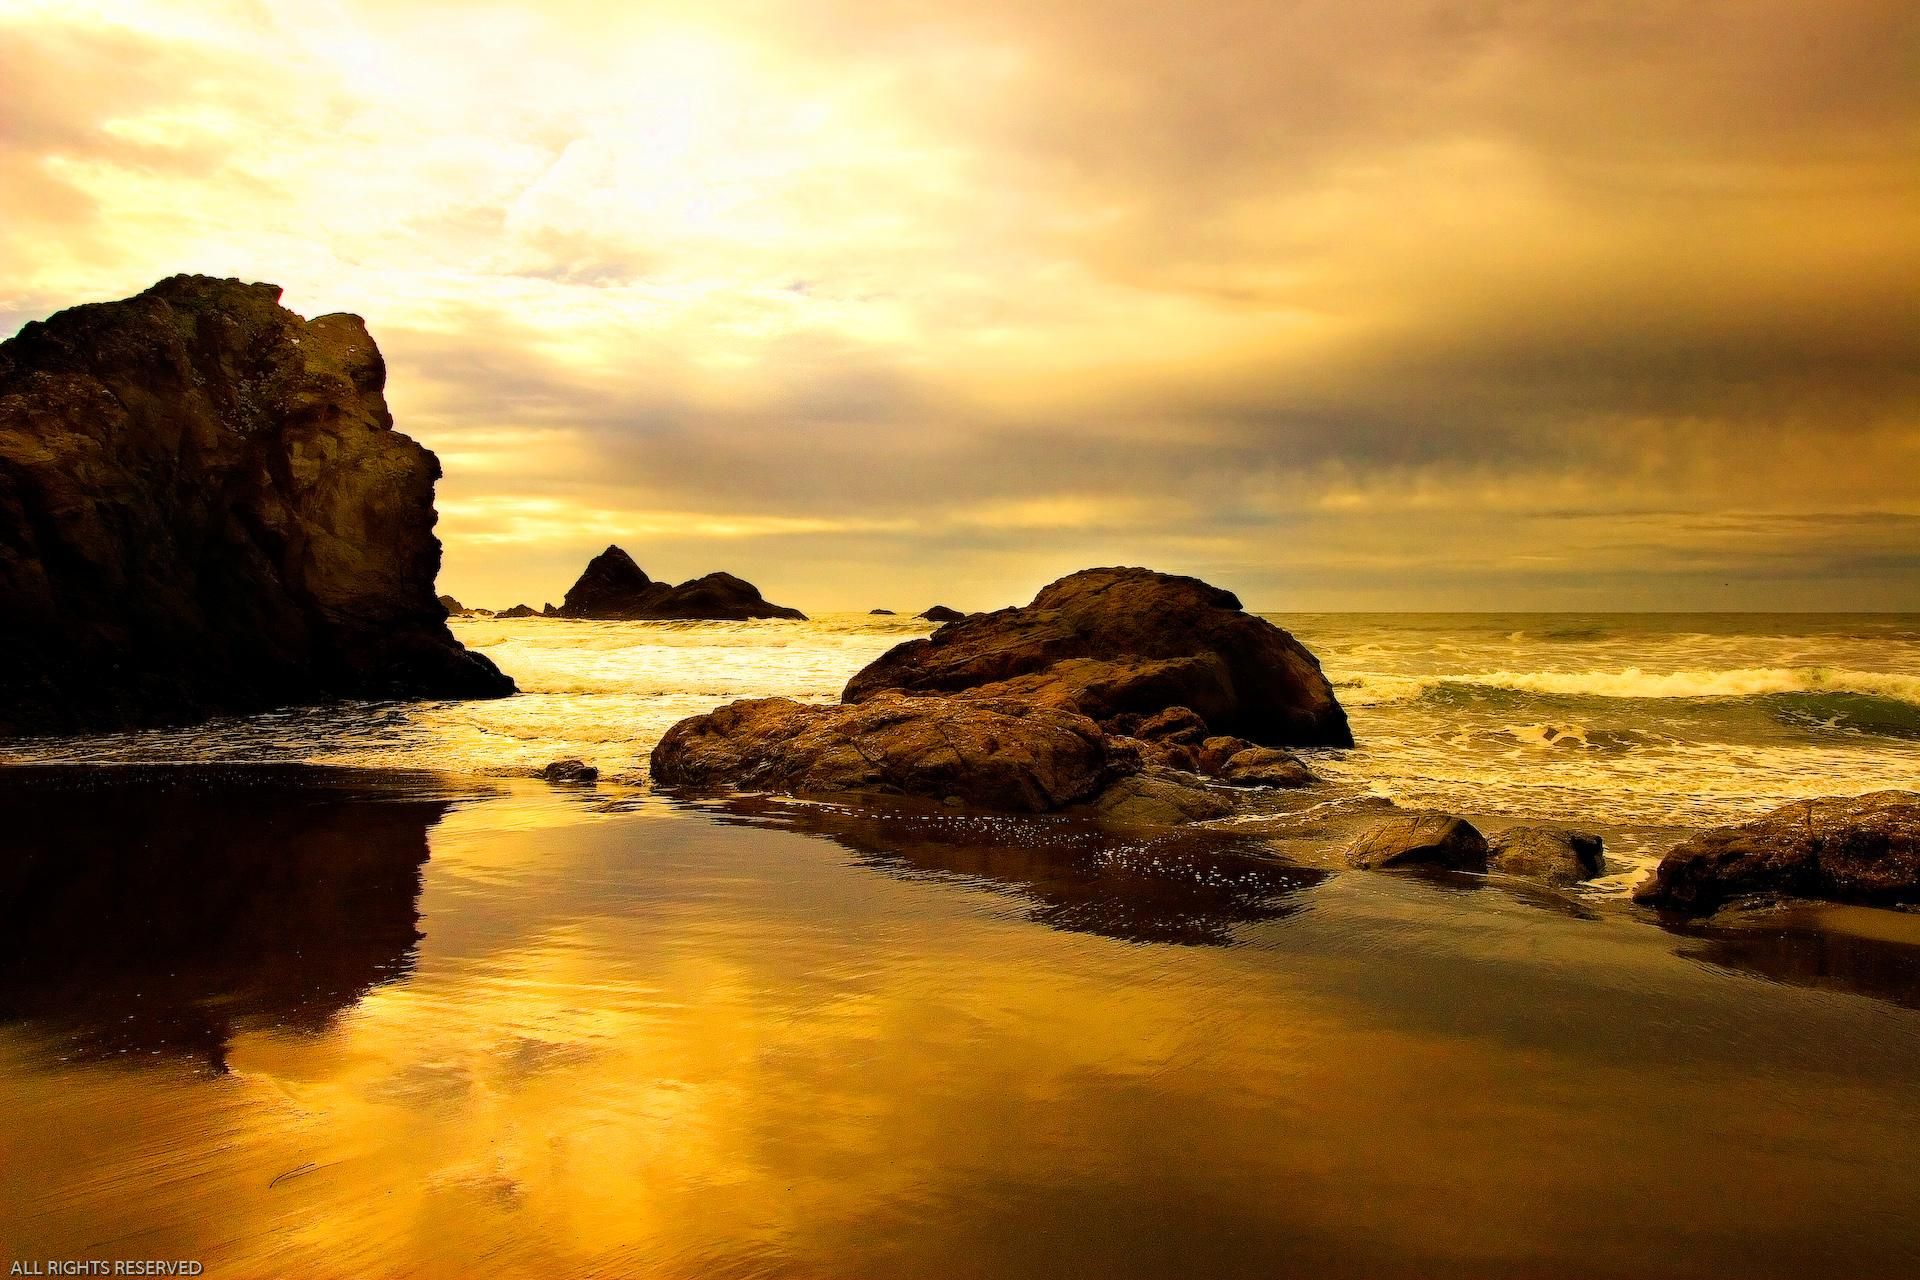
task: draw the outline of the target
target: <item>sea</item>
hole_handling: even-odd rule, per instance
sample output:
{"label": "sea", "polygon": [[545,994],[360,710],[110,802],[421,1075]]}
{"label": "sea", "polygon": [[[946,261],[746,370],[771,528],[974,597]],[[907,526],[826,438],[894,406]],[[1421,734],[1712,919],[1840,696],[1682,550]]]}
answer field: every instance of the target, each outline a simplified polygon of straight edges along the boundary
{"label": "sea", "polygon": [[[1744,819],[1793,799],[1920,785],[1920,615],[1906,614],[1267,614],[1318,655],[1354,725],[1354,750],[1308,752],[1311,765],[1341,793],[1470,815],[1602,829],[1612,835],[1611,872],[1594,891],[1625,891],[1681,832]],[[0,762],[292,762],[498,776],[528,773],[557,758],[582,758],[610,777],[643,782],[648,753],[671,723],[736,699],[775,696],[830,703],[856,671],[892,646],[932,629],[913,619],[846,613],[800,622],[592,622],[542,618],[453,620],[455,636],[515,677],[521,694],[495,702],[350,703],[216,720],[189,728],[0,743]]]}
{"label": "sea", "polygon": [[[1318,1276],[1359,1280],[1686,1280],[1920,1276],[1920,912],[1789,902],[1674,920],[1632,903],[1627,889],[1674,840],[1795,798],[1920,784],[1920,617],[1877,615],[1274,615],[1319,655],[1353,719],[1355,748],[1308,753],[1321,785],[1259,799],[1230,821],[1163,832],[1112,830],[1075,819],[655,790],[645,757],[671,722],[741,696],[831,700],[859,667],[926,625],[864,615],[750,624],[457,620],[454,632],[520,681],[503,701],[313,707],[138,734],[0,742],[0,1267],[17,1274],[190,1274],[229,1279],[899,1280]],[[1541,820],[1603,833],[1608,874],[1566,891],[1497,876],[1350,871],[1328,848],[1390,801],[1458,812],[1487,827]],[[598,764],[598,785],[547,784],[531,773],[562,756]]]}

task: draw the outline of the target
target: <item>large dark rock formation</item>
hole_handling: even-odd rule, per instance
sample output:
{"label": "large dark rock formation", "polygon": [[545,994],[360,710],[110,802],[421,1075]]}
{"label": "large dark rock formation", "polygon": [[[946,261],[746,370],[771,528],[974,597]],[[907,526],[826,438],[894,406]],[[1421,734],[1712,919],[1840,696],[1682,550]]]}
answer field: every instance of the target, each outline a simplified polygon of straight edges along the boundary
{"label": "large dark rock formation", "polygon": [[[1276,627],[1241,612],[1234,597],[1197,581],[1133,569],[1086,571],[1049,586],[1030,607],[971,617],[892,650],[853,678],[840,706],[808,706],[781,699],[737,703],[675,725],[652,753],[653,776],[664,785],[724,786],[800,794],[905,794],[1022,813],[1076,807],[1103,819],[1130,824],[1176,823],[1220,816],[1232,803],[1195,772],[1226,775],[1242,786],[1298,786],[1314,780],[1300,761],[1247,739],[1350,743],[1345,717],[1312,656]],[[1220,723],[1247,737],[1212,732]]]}
{"label": "large dark rock formation", "polygon": [[912,795],[1011,812],[1045,813],[1097,796],[1110,782],[1140,770],[1140,758],[1085,717],[975,700],[911,698],[888,694],[859,705],[809,705],[778,697],[740,701],[674,724],[651,754],[651,773],[657,784],[699,787],[727,787],[801,795]]}
{"label": "large dark rock formation", "polygon": [[744,620],[772,618],[806,620],[800,611],[766,602],[754,585],[722,571],[676,585],[651,580],[623,549],[614,544],[591,560],[553,616],[583,619],[622,620]]}
{"label": "large dark rock formation", "polygon": [[897,646],[852,678],[843,700],[857,704],[889,689],[914,694],[974,693],[1060,707],[1106,723],[1124,715],[1149,716],[1172,707],[1186,707],[1217,734],[1238,736],[1263,745],[1352,745],[1349,723],[1316,659],[1286,631],[1245,612],[1233,594],[1200,581],[1136,568],[1104,568],[1077,572],[1044,588],[1028,606],[968,616],[924,637]]}
{"label": "large dark rock formation", "polygon": [[1764,894],[1880,905],[1920,902],[1920,792],[1885,791],[1854,798],[1826,798],[1793,802],[1747,823],[1704,831],[1667,853],[1649,878],[1634,889],[1635,900],[1666,909],[1692,913],[1706,913],[1733,899]]}
{"label": "large dark rock formation", "polygon": [[433,591],[441,552],[433,531],[437,458],[393,427],[383,394],[386,367],[361,318],[340,313],[307,320],[279,306],[277,286],[180,275],[124,301],[79,306],[27,326],[0,347],[0,726],[3,733],[91,730],[346,697],[493,697],[513,692],[510,679],[453,640]]}

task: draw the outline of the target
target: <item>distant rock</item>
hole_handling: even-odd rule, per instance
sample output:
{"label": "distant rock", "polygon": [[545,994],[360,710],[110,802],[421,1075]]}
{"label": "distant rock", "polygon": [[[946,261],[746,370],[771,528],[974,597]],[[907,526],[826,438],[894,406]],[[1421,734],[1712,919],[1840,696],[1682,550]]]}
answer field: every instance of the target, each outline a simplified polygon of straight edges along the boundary
{"label": "distant rock", "polygon": [[1634,889],[1636,902],[1687,913],[1709,913],[1730,900],[1761,894],[1878,905],[1920,902],[1920,792],[1884,791],[1853,798],[1822,798],[1791,803],[1744,824],[1719,827],[1699,834],[1666,853],[1651,876]]}
{"label": "distant rock", "polygon": [[1081,570],[1044,588],[1030,605],[966,617],[891,650],[852,678],[842,699],[855,704],[892,689],[915,695],[962,694],[1015,699],[1075,712],[1109,725],[1126,716],[1149,717],[1175,707],[1189,709],[1213,735],[1232,735],[1270,746],[1352,745],[1348,721],[1316,659],[1287,632],[1243,611],[1236,596],[1198,580],[1135,568]]}
{"label": "distant rock", "polygon": [[450,595],[440,595],[438,601],[450,617],[462,617],[491,616],[488,611],[470,608],[463,605],[454,597]]}
{"label": "distant rock", "polygon": [[306,320],[280,306],[277,286],[177,275],[128,300],[78,306],[26,326],[0,346],[0,734],[100,730],[342,698],[495,697],[514,692],[513,681],[453,639],[433,587],[440,563],[432,496],[440,465],[429,451],[395,429],[383,394],[386,365],[360,317],[337,313]]}
{"label": "distant rock", "polygon": [[553,615],[566,618],[612,620],[720,620],[781,619],[806,620],[800,611],[766,602],[756,586],[730,574],[714,573],[675,586],[651,580],[624,550],[615,544],[592,559]]}
{"label": "distant rock", "polygon": [[943,605],[936,605],[917,615],[917,619],[943,624],[962,620],[970,615]]}
{"label": "distant rock", "polygon": [[1520,826],[1488,836],[1490,869],[1555,885],[1568,885],[1591,879],[1604,873],[1603,842],[1601,836],[1560,828]]}
{"label": "distant rock", "polygon": [[493,616],[499,619],[518,619],[545,616],[528,605],[522,603],[500,611]]}
{"label": "distant rock", "polygon": [[768,791],[799,795],[911,795],[1010,812],[1048,812],[1097,796],[1110,783],[1139,769],[1139,757],[1120,748],[1092,720],[1067,714],[1028,715],[1026,708],[985,702],[884,695],[858,705],[809,705],[778,697],[740,701],[674,724],[651,754],[651,773],[656,784]]}
{"label": "distant rock", "polygon": [[1488,843],[1478,830],[1462,819],[1441,813],[1410,813],[1384,818],[1363,833],[1346,849],[1345,858],[1349,865],[1363,869],[1422,867],[1479,871],[1487,865]]}
{"label": "distant rock", "polygon": [[568,758],[551,762],[540,771],[540,777],[551,783],[584,784],[596,782],[599,777],[599,769],[576,758]]}
{"label": "distant rock", "polygon": [[895,611],[882,608],[877,608],[869,611],[869,616],[896,616]]}

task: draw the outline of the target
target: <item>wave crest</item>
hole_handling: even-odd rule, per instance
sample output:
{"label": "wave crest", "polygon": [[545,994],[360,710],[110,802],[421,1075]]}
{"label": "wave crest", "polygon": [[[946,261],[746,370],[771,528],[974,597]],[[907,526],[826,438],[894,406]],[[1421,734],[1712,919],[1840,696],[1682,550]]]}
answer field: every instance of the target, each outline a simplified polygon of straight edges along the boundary
{"label": "wave crest", "polygon": [[1386,675],[1361,675],[1337,682],[1346,701],[1361,706],[1412,700],[1447,689],[1486,689],[1562,697],[1652,700],[1679,699],[1736,699],[1788,694],[1861,694],[1920,705],[1920,675],[1818,667],[1761,667],[1650,672],[1631,667],[1619,670],[1554,671],[1499,671],[1420,678]]}

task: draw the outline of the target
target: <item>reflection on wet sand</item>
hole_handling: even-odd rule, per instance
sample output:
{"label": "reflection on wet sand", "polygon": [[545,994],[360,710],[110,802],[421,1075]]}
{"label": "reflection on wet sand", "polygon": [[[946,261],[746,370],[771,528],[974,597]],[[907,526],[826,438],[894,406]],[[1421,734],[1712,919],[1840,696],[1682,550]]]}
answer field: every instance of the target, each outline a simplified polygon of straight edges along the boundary
{"label": "reflection on wet sand", "polygon": [[1232,942],[1236,926],[1281,918],[1299,909],[1298,895],[1327,879],[1327,871],[1284,864],[1258,839],[1188,827],[1150,834],[1121,832],[1066,818],[990,816],[908,806],[884,808],[801,803],[762,796],[742,796],[696,805],[730,823],[789,830],[827,838],[858,855],[861,866],[903,877],[954,877],[980,881],[1029,903],[1026,918],[1055,928],[1144,943],[1215,945]]}
{"label": "reflection on wet sand", "polygon": [[418,937],[416,904],[428,851],[427,832],[449,808],[447,799],[416,797],[421,782],[299,767],[237,771],[156,767],[110,770],[13,769],[0,778],[0,829],[7,833],[8,856],[0,864],[0,1023],[25,1023],[45,1034],[48,1050],[77,1059],[184,1054],[221,1070],[236,1024],[257,1021],[316,1034],[369,989],[408,973]]}
{"label": "reflection on wet sand", "polygon": [[1722,969],[1755,975],[1785,985],[1848,992],[1920,1010],[1920,915],[1870,908],[1803,904],[1744,912],[1731,909],[1700,923],[1668,923],[1669,930],[1685,940],[1677,954]]}
{"label": "reflection on wet sand", "polygon": [[[6,985],[0,1049],[0,1241],[29,1257],[189,1257],[218,1277],[837,1277],[1059,1276],[1764,1277],[1915,1274],[1920,1193],[1920,1016],[1906,1008],[1743,978],[1676,956],[1676,939],[1620,906],[1583,919],[1411,876],[1302,873],[1234,838],[1162,845],[1022,827],[984,834],[963,817],[617,803],[520,779],[473,803],[435,786],[94,790],[41,808],[34,865],[69,849],[110,866],[140,847],[180,874],[141,891],[214,932],[203,946],[158,932],[170,1017],[209,1027],[191,1056],[164,1052],[122,1071],[115,1012],[153,998],[132,943],[91,959],[41,933],[19,951],[37,967]],[[121,928],[150,929],[136,903],[68,887],[40,902],[98,903]],[[303,893],[246,875],[274,859],[327,883]],[[75,1031],[111,1047],[112,1063],[64,1051]],[[225,855],[198,850],[177,829],[219,833]],[[253,905],[292,920],[280,940]]]}

